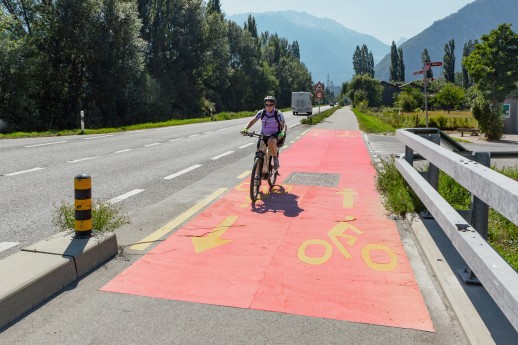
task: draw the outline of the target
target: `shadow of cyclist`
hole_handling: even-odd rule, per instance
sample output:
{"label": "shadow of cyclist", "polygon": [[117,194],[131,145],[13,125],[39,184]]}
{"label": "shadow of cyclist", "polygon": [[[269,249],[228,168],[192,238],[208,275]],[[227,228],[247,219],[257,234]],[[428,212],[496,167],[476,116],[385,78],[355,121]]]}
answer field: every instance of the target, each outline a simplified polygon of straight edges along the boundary
{"label": "shadow of cyclist", "polygon": [[275,213],[279,212],[283,212],[284,216],[289,217],[296,217],[304,210],[299,207],[297,202],[298,196],[287,192],[283,186],[275,185],[266,193],[261,192],[260,197],[261,199],[251,204],[253,212],[262,213],[271,212]]}

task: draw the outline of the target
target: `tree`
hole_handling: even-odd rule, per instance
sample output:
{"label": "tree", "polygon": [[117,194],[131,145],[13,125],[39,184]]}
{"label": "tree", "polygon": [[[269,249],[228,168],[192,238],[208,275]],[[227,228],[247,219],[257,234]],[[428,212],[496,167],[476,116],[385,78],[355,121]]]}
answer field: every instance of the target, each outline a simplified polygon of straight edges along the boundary
{"label": "tree", "polygon": [[207,5],[207,10],[209,14],[212,13],[222,14],[221,13],[221,5],[219,0],[208,0]]}
{"label": "tree", "polygon": [[455,48],[455,44],[453,39],[451,39],[445,46],[444,50],[445,52],[443,59],[443,71],[446,82],[453,83],[455,82],[455,57],[454,52]]}
{"label": "tree", "polygon": [[395,82],[399,81],[400,72],[399,71],[399,58],[398,51],[396,45],[394,41],[392,41],[390,57],[390,62],[391,60],[390,67],[390,80],[391,82]]}
{"label": "tree", "polygon": [[447,109],[448,113],[449,113],[451,109],[460,108],[464,102],[465,96],[464,89],[453,84],[449,82],[434,96],[434,101],[438,104]]}
{"label": "tree", "polygon": [[[422,62],[423,66],[431,62],[428,50],[425,48],[422,54]],[[426,78],[433,78],[433,72],[431,67],[430,69],[426,71]]]}
{"label": "tree", "polygon": [[405,67],[404,62],[403,51],[401,47],[399,48],[398,49],[398,71],[399,75],[398,76],[398,81],[403,82],[405,82]]}
{"label": "tree", "polygon": [[347,90],[348,96],[353,102],[353,106],[357,106],[359,102],[363,101],[367,101],[367,105],[371,107],[376,107],[381,104],[382,88],[379,81],[373,78],[367,74],[363,74],[359,75],[356,75],[353,79],[347,86]]}
{"label": "tree", "polygon": [[353,66],[356,75],[360,75],[365,74],[370,75],[373,79],[374,75],[374,61],[372,53],[368,49],[368,47],[364,44],[361,49],[359,46],[357,46],[353,55]]}
{"label": "tree", "polygon": [[[473,85],[473,80],[471,76],[469,75],[468,71],[464,65],[463,63],[462,66],[462,84],[465,89],[467,89]],[[474,45],[478,44],[478,40],[472,41],[470,40],[464,44],[463,51],[463,56],[462,60],[463,62],[465,58],[469,56],[474,49]]]}
{"label": "tree", "polygon": [[501,121],[493,121],[488,123],[484,118],[489,117],[496,118],[501,117],[503,101],[511,92],[517,88],[518,72],[518,35],[511,30],[511,24],[501,24],[498,28],[481,37],[482,42],[476,45],[472,53],[464,59],[463,64],[473,78],[482,94],[482,98],[489,103],[489,107],[483,110],[490,110],[489,115],[481,111],[479,123],[482,132],[486,133],[488,138],[499,139],[502,132],[502,125]]}

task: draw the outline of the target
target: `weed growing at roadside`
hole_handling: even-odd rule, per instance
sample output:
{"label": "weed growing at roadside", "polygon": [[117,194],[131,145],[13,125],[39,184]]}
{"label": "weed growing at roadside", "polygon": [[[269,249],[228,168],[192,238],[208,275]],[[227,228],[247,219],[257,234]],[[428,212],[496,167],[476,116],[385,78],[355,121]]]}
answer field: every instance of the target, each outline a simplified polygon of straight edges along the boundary
{"label": "weed growing at roadside", "polygon": [[[112,232],[123,225],[131,223],[129,219],[126,215],[122,215],[120,209],[110,202],[92,201],[92,223],[93,231],[102,232]],[[73,205],[63,201],[54,214],[53,218],[53,222],[59,231],[75,230],[75,209]]]}

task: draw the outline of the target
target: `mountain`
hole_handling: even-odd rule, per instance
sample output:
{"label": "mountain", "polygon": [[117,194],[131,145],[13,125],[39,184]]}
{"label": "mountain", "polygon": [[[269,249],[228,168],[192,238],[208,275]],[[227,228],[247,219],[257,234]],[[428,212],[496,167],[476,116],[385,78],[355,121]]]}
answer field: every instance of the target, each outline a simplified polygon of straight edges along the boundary
{"label": "mountain", "polygon": [[[351,79],[354,74],[352,62],[352,57],[356,47],[365,44],[372,53],[375,63],[379,62],[390,50],[390,46],[383,43],[374,37],[351,30],[331,19],[315,17],[304,12],[290,11],[279,11],[275,12],[250,13],[256,20],[257,28],[259,33],[267,31],[271,34],[277,33],[280,37],[286,38],[290,43],[296,40],[299,44],[301,59],[311,73],[314,81],[320,81],[326,85],[328,76],[335,86],[340,86],[343,82]],[[242,26],[247,20],[249,13],[229,16],[225,17]]]}
{"label": "mountain", "polygon": [[[443,61],[444,47],[453,38],[455,43],[456,72],[461,71],[461,63],[464,44],[470,40],[480,39],[483,34],[488,34],[491,30],[495,29],[502,23],[513,23],[513,31],[517,32],[518,26],[518,11],[517,0],[478,0],[467,5],[455,13],[441,20],[435,22],[422,32],[397,47],[402,48],[405,66],[405,81],[411,81],[422,77],[411,74],[421,69],[422,65],[421,55],[426,47],[432,61]],[[380,80],[389,81],[390,52],[375,66],[375,77]],[[433,68],[434,78],[442,75],[442,68]]]}

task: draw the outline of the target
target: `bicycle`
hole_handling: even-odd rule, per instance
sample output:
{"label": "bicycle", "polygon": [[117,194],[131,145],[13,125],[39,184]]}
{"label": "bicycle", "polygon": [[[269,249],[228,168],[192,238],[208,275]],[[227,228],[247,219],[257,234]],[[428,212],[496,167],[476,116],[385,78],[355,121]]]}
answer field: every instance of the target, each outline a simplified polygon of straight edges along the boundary
{"label": "bicycle", "polygon": [[[253,202],[257,201],[260,190],[261,183],[262,179],[267,179],[270,188],[274,186],[278,175],[279,174],[277,169],[275,169],[274,164],[273,157],[269,155],[268,146],[263,143],[263,134],[257,134],[254,132],[250,132],[252,133],[243,134],[252,137],[256,136],[258,139],[257,150],[255,154],[253,167],[251,176],[250,185],[250,197]],[[263,169],[265,160],[265,155],[268,162],[268,171],[263,173]],[[280,153],[278,150],[278,157]],[[264,152],[262,149],[264,146]]]}

